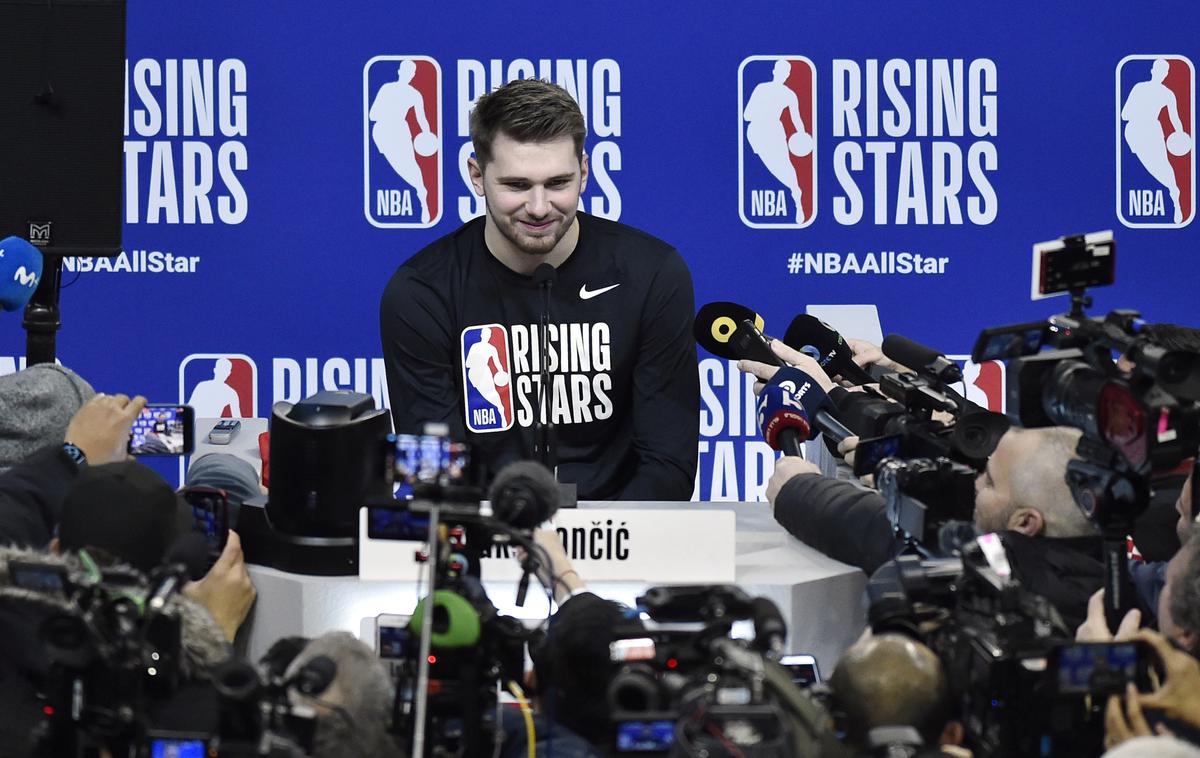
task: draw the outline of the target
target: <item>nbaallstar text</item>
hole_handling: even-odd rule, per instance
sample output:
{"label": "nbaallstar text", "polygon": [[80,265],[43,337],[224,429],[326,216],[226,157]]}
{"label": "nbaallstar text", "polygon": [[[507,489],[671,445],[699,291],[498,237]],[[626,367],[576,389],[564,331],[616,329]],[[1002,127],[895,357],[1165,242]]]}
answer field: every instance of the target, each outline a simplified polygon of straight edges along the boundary
{"label": "nbaallstar text", "polygon": [[833,274],[854,275],[938,275],[946,273],[949,257],[933,257],[907,251],[887,251],[861,253],[849,252],[795,252],[788,254],[786,264],[787,272],[792,275],[806,274],[811,275]]}

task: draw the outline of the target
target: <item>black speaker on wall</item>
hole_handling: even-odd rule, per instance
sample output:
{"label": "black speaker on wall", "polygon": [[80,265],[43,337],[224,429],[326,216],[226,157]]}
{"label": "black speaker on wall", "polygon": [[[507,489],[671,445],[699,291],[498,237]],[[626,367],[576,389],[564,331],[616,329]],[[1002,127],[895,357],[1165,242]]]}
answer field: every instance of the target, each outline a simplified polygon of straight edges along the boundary
{"label": "black speaker on wall", "polygon": [[30,240],[49,256],[113,256],[121,251],[126,0],[0,0],[0,26],[5,40],[0,45],[0,238],[13,235]]}

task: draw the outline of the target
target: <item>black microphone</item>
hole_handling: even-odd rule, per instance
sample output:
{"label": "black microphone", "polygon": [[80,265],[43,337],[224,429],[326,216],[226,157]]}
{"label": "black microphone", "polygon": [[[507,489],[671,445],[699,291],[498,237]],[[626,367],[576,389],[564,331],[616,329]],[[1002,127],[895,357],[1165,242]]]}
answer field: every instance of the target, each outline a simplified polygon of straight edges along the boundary
{"label": "black microphone", "polygon": [[876,381],[868,372],[853,361],[853,351],[840,333],[816,317],[806,314],[800,314],[795,317],[789,326],[783,340],[785,344],[812,357],[830,376],[839,375],[844,379],[858,385],[874,383]]}
{"label": "black microphone", "polygon": [[958,365],[948,359],[940,352],[898,334],[890,334],[884,338],[881,348],[885,355],[891,359],[920,373],[927,373],[944,384],[949,384],[962,381],[962,373]]}
{"label": "black microphone", "polygon": [[537,394],[538,406],[538,414],[535,426],[535,455],[544,466],[553,472],[557,466],[551,390],[550,385],[548,328],[550,320],[550,295],[557,278],[557,271],[551,263],[543,262],[533,270],[532,279],[539,288],[542,296],[542,311],[540,317],[540,386]]}
{"label": "black microphone", "polygon": [[781,361],[770,348],[769,339],[762,333],[763,318],[751,309],[735,303],[718,301],[701,306],[693,322],[693,332],[698,344],[714,355],[731,360],[749,359],[772,365],[781,365]]}
{"label": "black microphone", "polygon": [[162,611],[173,594],[191,578],[198,578],[204,575],[208,556],[208,543],[204,535],[194,532],[190,532],[177,539],[167,551],[163,564],[154,572],[153,579],[157,582],[157,586],[147,602],[147,608],[156,613]]}
{"label": "black microphone", "polygon": [[489,499],[495,517],[516,529],[532,530],[552,517],[559,507],[559,487],[552,474],[542,464],[532,461],[518,461],[505,466],[497,475],[489,490]]}
{"label": "black microphone", "polygon": [[768,653],[777,658],[785,648],[787,632],[787,625],[777,604],[765,597],[756,597],[751,601],[752,617],[755,632],[754,647],[764,653]]}
{"label": "black microphone", "polygon": [[316,698],[325,692],[336,677],[338,670],[336,663],[327,655],[314,656],[308,661],[286,682],[285,686],[294,685],[301,694],[311,697]]}
{"label": "black microphone", "polygon": [[[547,468],[541,464],[533,461],[519,461],[508,465],[500,471],[489,490],[489,498],[495,517],[514,528],[529,531],[551,518],[558,509],[560,498],[558,484]],[[532,554],[528,550],[522,563],[522,576],[518,585],[515,603],[519,608],[524,605],[532,571]]]}

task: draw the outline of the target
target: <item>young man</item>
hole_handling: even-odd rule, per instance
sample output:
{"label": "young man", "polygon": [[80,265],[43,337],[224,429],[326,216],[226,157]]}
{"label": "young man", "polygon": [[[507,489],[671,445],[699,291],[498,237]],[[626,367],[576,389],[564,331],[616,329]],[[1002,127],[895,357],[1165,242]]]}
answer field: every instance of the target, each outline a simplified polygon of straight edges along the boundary
{"label": "young man", "polygon": [[[513,460],[535,459],[539,416],[554,425],[550,446],[560,481],[577,482],[579,499],[687,500],[692,492],[697,456],[698,424],[698,376],[691,327],[694,305],[691,277],[680,255],[668,245],[631,227],[576,212],[588,178],[588,159],[583,150],[586,127],[578,106],[564,89],[547,82],[518,79],[479,99],[470,119],[475,156],[468,163],[474,191],[485,199],[486,213],[424,249],[401,266],[386,287],[381,304],[381,331],[393,417],[397,433],[419,433],[425,421],[447,422],[454,437],[468,441],[494,472]],[[548,301],[547,349],[543,357],[541,320]],[[547,359],[550,382],[541,393],[543,358]]]}

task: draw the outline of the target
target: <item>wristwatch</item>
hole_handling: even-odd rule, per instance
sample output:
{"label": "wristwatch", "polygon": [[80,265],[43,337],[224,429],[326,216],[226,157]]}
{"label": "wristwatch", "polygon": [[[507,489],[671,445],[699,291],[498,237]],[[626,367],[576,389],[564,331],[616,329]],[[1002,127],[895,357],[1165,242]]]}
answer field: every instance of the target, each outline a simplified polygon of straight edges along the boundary
{"label": "wristwatch", "polygon": [[61,448],[66,455],[75,465],[77,469],[81,471],[87,464],[86,454],[77,446],[70,442],[65,442]]}

